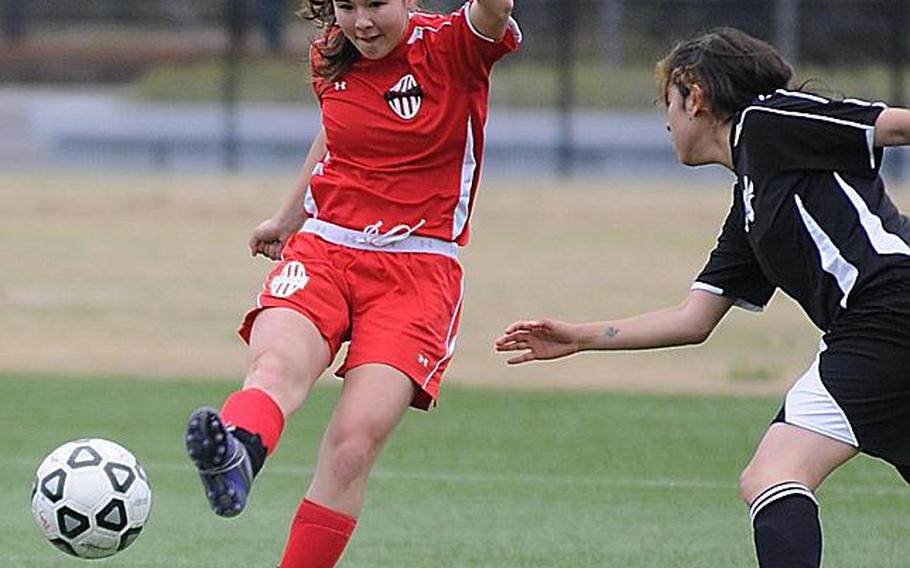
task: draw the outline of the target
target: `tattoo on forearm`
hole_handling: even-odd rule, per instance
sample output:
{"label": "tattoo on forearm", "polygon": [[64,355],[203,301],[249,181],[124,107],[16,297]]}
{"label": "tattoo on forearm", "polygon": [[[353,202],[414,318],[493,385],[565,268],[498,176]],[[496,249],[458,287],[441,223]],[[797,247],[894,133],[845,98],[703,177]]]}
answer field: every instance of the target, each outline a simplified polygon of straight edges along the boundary
{"label": "tattoo on forearm", "polygon": [[608,326],[604,332],[605,337],[615,337],[620,334],[620,330],[619,329],[613,326]]}

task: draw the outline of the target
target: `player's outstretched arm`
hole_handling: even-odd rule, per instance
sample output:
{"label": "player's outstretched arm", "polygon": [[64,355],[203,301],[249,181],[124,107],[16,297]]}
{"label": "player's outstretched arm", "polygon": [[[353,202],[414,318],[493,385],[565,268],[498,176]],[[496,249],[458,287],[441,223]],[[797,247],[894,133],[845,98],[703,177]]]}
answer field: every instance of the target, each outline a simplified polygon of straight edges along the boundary
{"label": "player's outstretched arm", "polygon": [[307,217],[303,204],[313,171],[326,154],[325,130],[320,129],[310,149],[301,171],[290,192],[277,212],[269,219],[261,223],[254,229],[249,243],[250,251],[253,256],[261,254],[273,260],[279,260],[285,243],[292,234],[299,230]]}
{"label": "player's outstretched arm", "polygon": [[577,324],[546,319],[517,322],[508,327],[503,335],[495,341],[496,350],[502,352],[521,352],[508,360],[509,365],[531,361],[556,359],[587,350],[628,350],[657,348],[701,343],[707,338],[733,304],[733,299],[698,290],[694,290],[677,306],[617,320]]}
{"label": "player's outstretched arm", "polygon": [[471,23],[478,32],[491,39],[500,40],[505,32],[514,4],[513,0],[474,0],[470,6],[469,16]]}
{"label": "player's outstretched arm", "polygon": [[910,109],[902,108],[888,108],[881,112],[876,120],[874,132],[874,146],[880,147],[910,145]]}

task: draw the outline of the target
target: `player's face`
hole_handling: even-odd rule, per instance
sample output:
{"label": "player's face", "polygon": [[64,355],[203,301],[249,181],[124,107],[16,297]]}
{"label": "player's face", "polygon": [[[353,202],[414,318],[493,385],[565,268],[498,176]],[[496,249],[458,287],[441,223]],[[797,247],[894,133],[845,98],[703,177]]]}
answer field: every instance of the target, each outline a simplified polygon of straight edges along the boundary
{"label": "player's face", "polygon": [[380,59],[388,55],[403,41],[408,25],[408,8],[409,0],[334,0],[334,8],[337,22],[345,35],[366,59]]}

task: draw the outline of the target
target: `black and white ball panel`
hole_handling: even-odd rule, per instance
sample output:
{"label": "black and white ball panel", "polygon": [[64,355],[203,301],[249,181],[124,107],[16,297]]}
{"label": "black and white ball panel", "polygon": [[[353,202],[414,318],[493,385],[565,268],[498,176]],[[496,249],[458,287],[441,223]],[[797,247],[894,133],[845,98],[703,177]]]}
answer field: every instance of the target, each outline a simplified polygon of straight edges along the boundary
{"label": "black and white ball panel", "polygon": [[151,493],[146,474],[130,452],[115,443],[99,439],[83,439],[64,444],[49,454],[39,467],[31,493],[32,508],[37,524],[51,544],[68,554],[82,558],[103,558],[114,554],[132,544],[140,533],[148,517],[151,504]]}

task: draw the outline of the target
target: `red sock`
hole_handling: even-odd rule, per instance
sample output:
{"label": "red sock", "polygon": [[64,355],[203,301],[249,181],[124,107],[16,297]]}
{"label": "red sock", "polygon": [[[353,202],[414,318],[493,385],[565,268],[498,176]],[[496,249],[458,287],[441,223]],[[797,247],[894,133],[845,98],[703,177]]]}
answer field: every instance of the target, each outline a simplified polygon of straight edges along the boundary
{"label": "red sock", "polygon": [[272,397],[262,390],[255,388],[251,388],[235,392],[227,398],[221,411],[221,417],[225,424],[231,425],[245,430],[251,434],[258,434],[269,456],[275,450],[281,435],[284,425],[284,417],[282,411]]}
{"label": "red sock", "polygon": [[287,544],[279,568],[333,568],[341,556],[356,526],[356,518],[327,508],[307,499],[302,499],[291,525]]}

